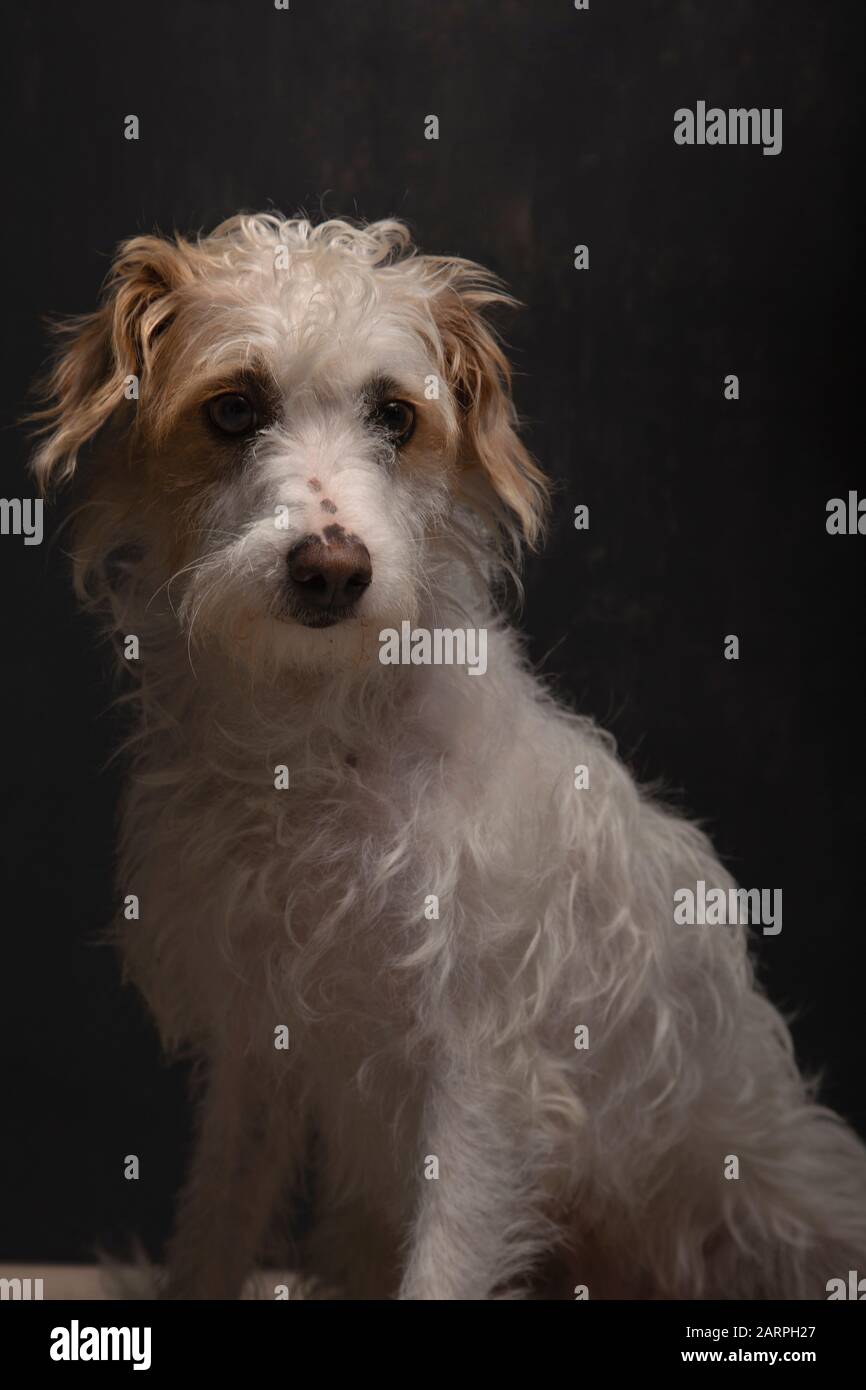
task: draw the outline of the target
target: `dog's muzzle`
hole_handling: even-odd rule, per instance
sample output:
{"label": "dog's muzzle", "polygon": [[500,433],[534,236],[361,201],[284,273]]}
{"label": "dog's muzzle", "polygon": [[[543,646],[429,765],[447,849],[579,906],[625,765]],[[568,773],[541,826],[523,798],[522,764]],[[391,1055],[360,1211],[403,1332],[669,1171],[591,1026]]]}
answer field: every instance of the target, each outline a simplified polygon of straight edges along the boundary
{"label": "dog's muzzle", "polygon": [[372,570],[370,556],[366,546],[355,537],[334,538],[308,537],[293,548],[287,558],[287,578],[292,614],[303,624],[310,627],[326,627],[350,617],[357,603],[371,582]]}

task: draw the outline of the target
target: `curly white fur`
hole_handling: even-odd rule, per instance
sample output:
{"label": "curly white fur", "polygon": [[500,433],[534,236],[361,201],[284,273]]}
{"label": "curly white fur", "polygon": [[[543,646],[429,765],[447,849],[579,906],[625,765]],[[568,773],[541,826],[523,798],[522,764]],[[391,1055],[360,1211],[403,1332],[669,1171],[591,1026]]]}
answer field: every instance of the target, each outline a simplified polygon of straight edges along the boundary
{"label": "curly white fur", "polygon": [[[323,224],[240,216],[197,243],[138,238],[121,249],[102,309],[72,325],[53,376],[36,471],[42,481],[72,478],[81,448],[78,584],[108,608],[118,648],[135,633],[141,660],[121,662],[134,681],[130,773],[118,887],[140,899],[140,920],[123,921],[124,962],[150,1003],[167,1047],[200,1059],[199,1140],[171,1248],[169,1291],[179,1297],[236,1296],[314,1158],[316,1223],[300,1254],[303,1271],[353,1297],[476,1298],[588,1288],[589,1296],[823,1298],[827,1279],[866,1267],[866,1152],[840,1119],[814,1103],[796,1067],[785,1022],[755,984],[743,927],[674,926],[674,891],[697,883],[732,885],[702,832],[637,789],[604,733],[554,702],[530,671],[492,596],[523,535],[535,539],[545,485],[517,438],[504,358],[482,312],[505,295],[478,266],[415,254],[400,224]],[[287,551],[322,526],[321,497],[370,550],[373,579],[354,616],[321,631],[290,620],[280,608]],[[378,631],[408,618],[423,628],[470,626],[489,630],[488,672],[477,680],[455,666],[382,666],[376,659]],[[235,467],[199,424],[201,401],[251,370],[265,377],[280,405]],[[402,456],[365,425],[357,394],[371,374],[398,381],[417,406],[422,438]],[[130,373],[140,378],[140,401],[125,399]],[[289,768],[289,790],[274,787],[278,766]],[[588,767],[589,787],[575,788],[574,768]],[[289,1050],[274,1047],[279,1026],[289,1027]],[[588,1028],[588,1048],[574,1047],[577,1026]],[[739,1178],[725,1177],[728,1156],[739,1158]]]}

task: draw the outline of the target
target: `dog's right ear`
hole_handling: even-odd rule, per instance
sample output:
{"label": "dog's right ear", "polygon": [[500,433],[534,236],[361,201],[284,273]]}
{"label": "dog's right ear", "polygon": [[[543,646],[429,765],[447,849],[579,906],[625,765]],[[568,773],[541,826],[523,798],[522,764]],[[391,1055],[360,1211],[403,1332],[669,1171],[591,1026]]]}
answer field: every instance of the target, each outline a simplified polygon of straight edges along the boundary
{"label": "dog's right ear", "polygon": [[44,405],[28,417],[36,423],[36,434],[45,436],[30,462],[41,492],[72,477],[80,449],[100,431],[130,392],[130,377],[137,377],[139,385],[147,378],[158,336],[168,324],[175,309],[177,290],[192,278],[192,248],[178,237],[172,242],[156,236],[139,236],[120,245],[104,287],[101,307],[93,313],[74,318],[53,327],[60,341],[53,367],[37,389]]}

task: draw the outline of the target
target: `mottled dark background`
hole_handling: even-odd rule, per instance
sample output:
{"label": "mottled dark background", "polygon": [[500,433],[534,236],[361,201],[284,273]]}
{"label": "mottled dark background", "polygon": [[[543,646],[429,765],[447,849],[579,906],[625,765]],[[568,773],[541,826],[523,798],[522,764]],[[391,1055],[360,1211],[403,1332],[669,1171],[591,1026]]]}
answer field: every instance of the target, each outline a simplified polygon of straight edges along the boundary
{"label": "mottled dark background", "polygon": [[[517,397],[533,452],[560,481],[551,545],[529,568],[525,620],[533,655],[568,698],[609,725],[639,776],[664,779],[681,806],[707,821],[726,860],[745,885],[783,888],[784,932],[756,943],[771,996],[800,1015],[794,1031],[803,1064],[825,1069],[825,1096],[866,1131],[862,1033],[864,696],[863,538],[825,535],[826,499],[865,485],[861,415],[863,5],[825,0],[594,0],[583,14],[568,0],[292,0],[288,14],[264,0],[22,5],[5,25],[3,336],[4,496],[22,495],[27,444],[15,422],[46,352],[41,316],[91,309],[115,243],[136,231],[207,228],[238,208],[405,217],[426,250],[474,257],[500,271],[527,307],[511,326]],[[163,1066],[150,1024],[97,935],[109,916],[118,771],[105,768],[116,735],[104,654],[73,605],[63,551],[2,536],[2,832],[0,1258],[87,1259],[94,1245],[135,1231],[157,1248],[168,1224],[188,1133],[182,1071]],[[775,159],[753,148],[681,149],[672,142],[674,109],[697,103],[784,108],[784,149]],[[591,506],[591,531],[575,533],[570,516],[578,502]],[[741,636],[740,662],[722,660],[724,634]],[[589,243],[591,271],[572,269],[574,244]],[[141,1156],[141,1181],[123,1180],[123,1155]],[[722,380],[739,374],[741,401],[723,401]],[[139,143],[122,138],[127,113],[141,117]],[[428,113],[442,122],[438,144],[422,138]]]}

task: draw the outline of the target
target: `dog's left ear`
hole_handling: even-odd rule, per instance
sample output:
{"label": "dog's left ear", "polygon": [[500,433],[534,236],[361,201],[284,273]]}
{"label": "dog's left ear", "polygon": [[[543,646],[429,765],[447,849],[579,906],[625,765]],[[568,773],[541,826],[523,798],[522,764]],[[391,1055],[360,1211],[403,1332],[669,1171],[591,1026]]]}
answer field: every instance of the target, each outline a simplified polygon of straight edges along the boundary
{"label": "dog's left ear", "polygon": [[516,301],[503,291],[497,279],[482,268],[468,261],[425,257],[434,280],[433,311],[442,344],[449,384],[461,412],[463,467],[479,470],[492,489],[498,502],[518,524],[523,537],[531,548],[537,543],[547,513],[549,488],[546,478],[530,456],[517,433],[517,418],[512,399],[510,366],[495,333],[484,314],[495,305],[515,306]]}

